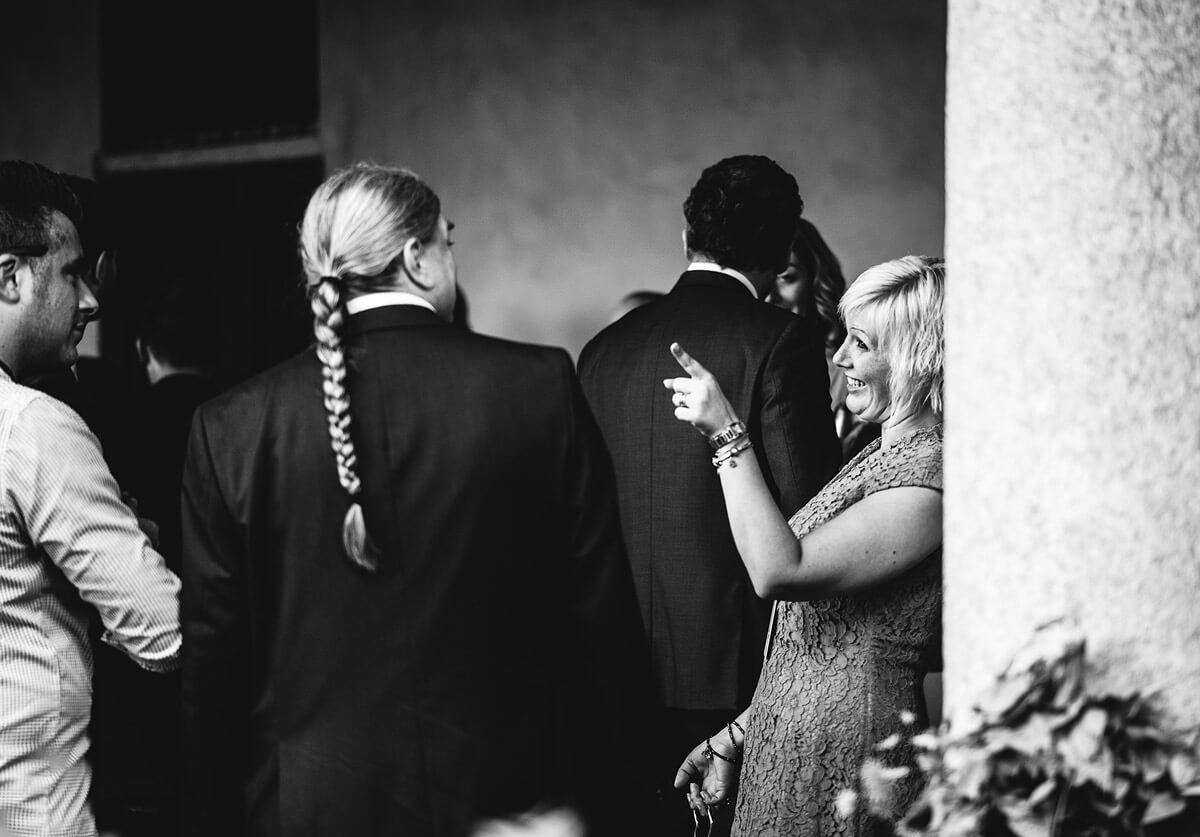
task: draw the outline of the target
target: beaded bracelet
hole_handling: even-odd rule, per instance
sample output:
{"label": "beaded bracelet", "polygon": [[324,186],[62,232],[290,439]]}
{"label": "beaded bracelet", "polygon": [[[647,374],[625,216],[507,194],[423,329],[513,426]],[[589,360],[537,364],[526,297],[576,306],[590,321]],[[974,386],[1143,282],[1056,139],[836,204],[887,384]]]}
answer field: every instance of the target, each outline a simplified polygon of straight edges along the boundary
{"label": "beaded bracelet", "polygon": [[710,761],[715,757],[728,763],[737,764],[739,759],[726,756],[715,750],[711,744],[711,738],[707,738],[705,748],[702,752],[703,756]]}
{"label": "beaded bracelet", "polygon": [[732,745],[736,754],[740,755],[744,748],[744,742],[742,746],[738,744],[734,736],[733,731],[735,724],[745,737],[745,730],[735,721],[731,721],[726,728]]}

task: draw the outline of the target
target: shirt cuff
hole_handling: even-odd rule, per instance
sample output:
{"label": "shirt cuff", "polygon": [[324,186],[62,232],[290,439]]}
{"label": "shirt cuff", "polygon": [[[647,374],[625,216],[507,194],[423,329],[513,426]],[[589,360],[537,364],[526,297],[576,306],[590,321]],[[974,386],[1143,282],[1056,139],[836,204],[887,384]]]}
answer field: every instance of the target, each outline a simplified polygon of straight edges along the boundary
{"label": "shirt cuff", "polygon": [[106,644],[122,652],[141,668],[154,673],[166,673],[178,670],[180,666],[181,643],[176,642],[173,650],[161,656],[139,656],[132,653],[119,642],[111,631],[105,630],[100,639]]}

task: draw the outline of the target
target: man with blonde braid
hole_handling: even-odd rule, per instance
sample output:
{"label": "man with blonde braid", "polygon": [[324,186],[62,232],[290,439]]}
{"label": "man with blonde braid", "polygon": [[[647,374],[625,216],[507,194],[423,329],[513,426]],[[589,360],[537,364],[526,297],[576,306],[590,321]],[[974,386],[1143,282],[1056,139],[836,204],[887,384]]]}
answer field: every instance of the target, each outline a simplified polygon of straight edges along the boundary
{"label": "man with blonde braid", "polygon": [[[639,758],[615,742],[641,740],[648,699],[648,656],[618,525],[612,469],[565,352],[476,335],[450,324],[457,289],[449,223],[433,190],[407,170],[360,165],[336,173],[314,193],[304,218],[301,245],[318,346],[201,407],[193,425],[184,480],[184,692],[187,828],[192,835],[468,835],[478,822],[549,805],[570,805],[585,815],[594,836],[641,833],[650,789],[639,777]],[[596,787],[595,764],[620,758],[622,806]]]}

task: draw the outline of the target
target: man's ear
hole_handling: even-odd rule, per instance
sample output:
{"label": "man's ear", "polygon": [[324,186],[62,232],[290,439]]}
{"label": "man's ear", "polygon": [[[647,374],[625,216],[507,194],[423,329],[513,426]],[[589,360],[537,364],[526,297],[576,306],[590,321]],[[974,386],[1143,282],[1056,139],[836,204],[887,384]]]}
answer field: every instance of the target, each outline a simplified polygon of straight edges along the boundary
{"label": "man's ear", "polygon": [[404,269],[411,281],[423,290],[428,290],[433,286],[425,279],[423,265],[424,245],[415,237],[411,237],[405,242],[402,252]]}
{"label": "man's ear", "polygon": [[20,265],[20,259],[12,253],[0,253],[0,300],[11,303],[19,302],[20,296],[20,289],[18,279],[18,272]]}
{"label": "man's ear", "polygon": [[97,288],[104,288],[109,285],[115,277],[117,268],[116,261],[116,251],[102,251],[97,261],[95,272],[96,278]]}

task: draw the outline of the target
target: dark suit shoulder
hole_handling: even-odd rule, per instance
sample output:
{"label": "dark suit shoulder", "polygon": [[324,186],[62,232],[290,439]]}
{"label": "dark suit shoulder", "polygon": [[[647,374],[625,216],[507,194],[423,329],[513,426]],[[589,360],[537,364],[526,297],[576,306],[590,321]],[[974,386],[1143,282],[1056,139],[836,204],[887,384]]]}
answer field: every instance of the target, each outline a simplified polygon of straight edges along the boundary
{"label": "dark suit shoulder", "polygon": [[240,416],[240,422],[244,422],[253,415],[261,412],[267,401],[264,396],[283,389],[311,389],[315,382],[319,388],[319,365],[314,348],[310,347],[304,351],[239,383],[201,404],[197,409],[197,415],[210,419],[228,415]]}
{"label": "dark suit shoulder", "polygon": [[569,364],[570,358],[566,350],[560,347],[517,341],[499,337],[470,332],[466,332],[461,335],[470,348],[498,361],[507,361],[560,364],[564,361]]}
{"label": "dark suit shoulder", "polygon": [[678,286],[662,298],[632,311],[602,330],[586,344],[580,356],[580,375],[588,376],[594,367],[614,362],[605,358],[624,358],[631,354],[643,354],[648,348],[659,349],[665,354],[670,343],[677,341],[690,351],[745,352],[760,358],[787,333],[810,330],[792,313],[754,298],[739,287],[734,293],[727,289],[702,286]]}

